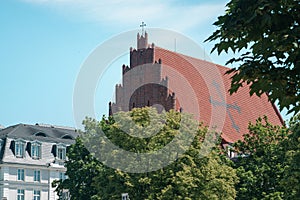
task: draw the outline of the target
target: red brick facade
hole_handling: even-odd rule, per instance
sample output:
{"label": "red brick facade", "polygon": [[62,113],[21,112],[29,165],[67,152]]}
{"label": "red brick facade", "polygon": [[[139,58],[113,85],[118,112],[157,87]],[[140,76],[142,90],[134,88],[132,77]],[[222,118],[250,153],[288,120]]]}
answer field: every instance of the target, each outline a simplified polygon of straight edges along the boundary
{"label": "red brick facade", "polygon": [[161,112],[163,107],[167,111],[173,109],[179,110],[179,105],[176,101],[175,93],[169,90],[168,85],[168,80],[167,76],[163,77],[162,74],[162,67],[160,59],[154,61],[154,43],[150,47],[148,44],[148,35],[146,32],[145,35],[137,35],[137,45],[138,49],[130,48],[130,66],[123,65],[122,68],[123,75],[122,80],[122,84],[116,86],[116,102],[109,104],[110,115],[119,111],[128,111],[135,107],[156,106],[157,108],[160,107]]}

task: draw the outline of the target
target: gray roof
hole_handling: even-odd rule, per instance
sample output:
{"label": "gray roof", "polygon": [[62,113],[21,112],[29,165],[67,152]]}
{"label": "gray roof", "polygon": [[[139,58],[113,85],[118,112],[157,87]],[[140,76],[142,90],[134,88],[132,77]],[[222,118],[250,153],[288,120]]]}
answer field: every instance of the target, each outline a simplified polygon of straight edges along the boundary
{"label": "gray roof", "polygon": [[[4,129],[0,130],[0,144],[1,148],[0,155],[0,163],[11,163],[27,165],[39,165],[46,166],[47,163],[53,163],[55,159],[53,152],[53,148],[55,144],[63,144],[67,146],[74,143],[75,141],[74,139],[80,134],[74,129],[67,128],[47,125],[47,126],[38,124],[34,125],[22,124],[16,124],[18,125],[11,126]],[[28,150],[24,151],[25,155],[23,158],[16,158],[12,149],[12,141],[15,141],[17,139],[21,139],[27,142],[34,141],[38,141],[42,143],[42,147],[41,158],[36,160],[32,158],[29,154]]]}
{"label": "gray roof", "polygon": [[78,135],[78,133],[76,129],[66,128],[54,126],[48,126],[36,124],[36,125],[21,124],[17,124],[0,130],[0,139],[3,138],[7,138],[7,137],[15,139],[36,140],[50,142],[52,142],[73,143],[73,141]]}

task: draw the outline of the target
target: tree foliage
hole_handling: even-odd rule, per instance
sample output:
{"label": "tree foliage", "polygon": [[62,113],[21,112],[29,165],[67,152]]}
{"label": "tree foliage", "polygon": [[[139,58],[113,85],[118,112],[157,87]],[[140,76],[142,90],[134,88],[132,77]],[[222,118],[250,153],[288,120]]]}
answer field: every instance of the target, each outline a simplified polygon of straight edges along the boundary
{"label": "tree foliage", "polygon": [[250,85],[250,94],[256,94],[259,96],[263,93],[267,93],[270,100],[274,103],[277,99],[280,109],[288,108],[290,112],[294,111],[298,113],[300,109],[300,31],[299,23],[300,21],[300,0],[232,0],[227,5],[227,9],[225,15],[219,17],[214,24],[218,29],[205,41],[217,41],[212,51],[216,50],[219,54],[224,51],[227,53],[231,49],[234,53],[238,51],[240,55],[229,60],[227,64],[232,63],[236,63],[240,64],[238,68],[231,69],[226,73],[233,73],[230,92],[234,93],[245,83]]}
{"label": "tree foliage", "polygon": [[[70,190],[71,198],[75,200],[84,199],[120,199],[122,193],[129,193],[131,199],[157,199],[161,200],[168,199],[209,199],[278,200],[284,199],[291,200],[299,200],[300,192],[300,115],[296,115],[290,123],[289,127],[274,126],[268,122],[267,118],[259,118],[255,124],[249,124],[248,133],[244,135],[244,139],[233,144],[234,149],[240,155],[233,163],[223,155],[217,144],[204,158],[199,153],[203,147],[203,141],[207,134],[213,134],[213,138],[217,136],[208,131],[206,127],[199,126],[188,149],[172,163],[157,170],[140,173],[127,172],[118,168],[112,168],[99,161],[94,155],[98,152],[93,149],[97,146],[100,151],[105,150],[105,143],[99,135],[99,130],[103,131],[109,140],[123,149],[133,152],[142,152],[147,153],[156,151],[172,141],[179,132],[186,129],[180,129],[181,122],[184,118],[182,114],[173,111],[167,112],[165,120],[154,109],[146,108],[132,110],[128,113],[122,113],[119,117],[124,118],[123,122],[112,117],[104,118],[99,122],[93,119],[88,118],[84,121],[85,130],[72,146],[68,149],[66,165],[68,179],[54,182],[57,193],[61,194],[65,189]],[[155,127],[144,129],[146,135],[151,137],[133,137],[129,131],[137,132],[142,127],[152,126],[160,126],[158,134],[150,135],[153,130],[158,131]],[[132,164],[118,156],[117,149],[110,153],[111,157],[117,156],[117,159],[110,159],[114,162],[121,159],[120,166],[126,164],[129,168]],[[131,123],[128,118],[131,118],[138,127],[127,129],[123,127]],[[161,157],[163,161],[172,154],[166,154]],[[87,140],[92,140],[92,146],[86,145]],[[186,122],[193,124],[193,120],[189,118]],[[178,142],[178,149],[182,148]],[[147,164],[142,167],[148,168]],[[93,154],[88,151],[92,150]]]}
{"label": "tree foliage", "polygon": [[284,175],[280,183],[281,185],[285,190],[286,199],[290,199],[294,200],[299,199],[300,195],[300,114],[294,116],[291,121],[290,124],[290,129],[291,133],[286,141],[283,142],[286,166],[285,165]]}
{"label": "tree foliage", "polygon": [[[86,140],[93,140],[92,144],[98,144],[98,148],[102,148],[103,144],[103,140],[97,136],[100,130],[103,131],[109,140],[123,149],[133,152],[153,152],[163,147],[176,137],[182,131],[181,126],[189,126],[181,123],[184,118],[183,114],[172,111],[166,113],[166,117],[163,121],[160,114],[157,113],[155,109],[148,108],[130,110],[129,115],[123,112],[120,116],[124,118],[125,124],[111,117],[105,118],[99,122],[95,120],[88,118],[84,121],[85,129],[81,137],[77,139],[75,144],[71,146],[67,154],[69,159],[66,163],[68,179],[58,182],[57,192],[59,193],[64,189],[69,189],[72,199],[82,199],[82,195],[87,199],[121,199],[121,193],[129,193],[130,199],[175,199],[213,199],[234,199],[236,195],[235,186],[238,180],[234,169],[228,165],[228,161],[221,155],[218,148],[214,148],[206,157],[202,157],[199,154],[203,140],[208,131],[206,127],[198,126],[193,140],[184,154],[178,156],[177,160],[164,167],[154,171],[148,171],[144,173],[132,173],[116,168],[111,168],[105,165],[94,158],[91,153],[87,153],[87,149],[85,145]],[[160,128],[158,132],[150,137],[141,138],[132,136],[129,129],[119,129],[129,123],[128,117],[132,118],[134,122],[139,127],[131,128],[136,131],[140,128],[150,126],[159,126],[158,122],[164,124]],[[150,133],[154,127],[150,127],[144,130],[146,135]],[[187,122],[190,124],[196,123],[190,118]],[[118,155],[117,152],[111,152],[110,156]],[[88,149],[92,148],[93,153],[95,146],[91,145]],[[167,155],[163,155],[161,159],[167,159]],[[176,148],[181,149],[180,142]],[[126,160],[119,162],[122,166]],[[112,159],[114,163],[117,160]]]}
{"label": "tree foliage", "polygon": [[288,131],[284,128],[277,126],[271,125],[266,118],[262,119],[261,118],[257,120],[256,124],[249,124],[249,133],[244,135],[244,140],[236,142],[234,146],[239,154],[243,156],[238,159],[236,163],[237,172],[240,179],[240,181],[237,186],[237,192],[238,194],[237,199],[262,199],[266,198],[266,195],[271,196],[282,195],[282,189],[279,183],[283,175],[284,167],[284,151],[282,147],[279,143],[286,139]]}
{"label": "tree foliage", "polygon": [[245,200],[268,199],[299,199],[300,190],[300,186],[299,182],[300,178],[300,168],[299,163],[300,159],[300,147],[299,143],[300,139],[300,130],[299,115],[294,117],[290,124],[290,128],[275,126],[269,123],[266,118],[260,119],[257,120],[256,124],[249,124],[249,133],[244,135],[244,140],[236,142],[234,146],[237,152],[244,156],[239,157],[235,163],[235,167],[237,170],[237,174],[240,180],[236,187],[237,193],[237,199]]}
{"label": "tree foliage", "polygon": [[72,195],[72,199],[85,199],[86,196],[90,197],[94,196],[97,192],[93,185],[93,181],[94,177],[99,175],[103,172],[103,168],[99,162],[99,161],[94,158],[84,146],[84,145],[80,138],[76,138],[75,145],[71,145],[67,152],[68,160],[65,164],[65,166],[67,169],[66,176],[67,174],[67,179],[63,180],[57,180],[52,183],[52,187],[57,187],[56,190],[59,197],[63,192],[66,188]]}

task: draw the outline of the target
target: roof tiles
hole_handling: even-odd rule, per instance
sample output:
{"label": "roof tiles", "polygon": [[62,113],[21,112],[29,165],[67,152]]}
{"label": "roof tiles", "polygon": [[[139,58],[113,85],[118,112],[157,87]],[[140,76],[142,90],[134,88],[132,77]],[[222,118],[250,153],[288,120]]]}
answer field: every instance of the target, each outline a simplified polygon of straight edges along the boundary
{"label": "roof tiles", "polygon": [[230,143],[234,142],[242,138],[243,134],[247,133],[248,123],[253,122],[259,117],[267,116],[270,122],[277,125],[282,125],[283,121],[277,109],[268,99],[266,94],[261,95],[261,97],[254,95],[250,96],[249,91],[249,86],[245,85],[239,89],[237,93],[230,95],[228,91],[230,88],[231,82],[230,75],[224,75],[228,68],[207,61],[194,58],[164,49],[155,46],[154,53],[154,60],[162,59],[162,78],[168,76],[169,80],[169,88],[174,91],[178,100],[184,111],[193,113],[197,110],[196,114],[198,119],[222,132],[222,138],[226,141]]}

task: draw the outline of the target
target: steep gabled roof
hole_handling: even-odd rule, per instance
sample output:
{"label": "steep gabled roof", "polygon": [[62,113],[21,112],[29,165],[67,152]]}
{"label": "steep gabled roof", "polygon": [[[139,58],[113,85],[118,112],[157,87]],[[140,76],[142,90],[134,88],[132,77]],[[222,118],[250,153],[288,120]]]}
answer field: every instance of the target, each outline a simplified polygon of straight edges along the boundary
{"label": "steep gabled roof", "polygon": [[[259,117],[266,115],[271,123],[278,125],[282,125],[283,121],[277,109],[268,99],[266,94],[261,95],[261,97],[255,96],[257,95],[250,96],[249,91],[249,86],[245,85],[239,89],[237,93],[230,95],[228,91],[231,83],[230,75],[225,75],[225,72],[230,69],[207,61],[194,58],[164,49],[163,48],[155,47],[154,52],[154,60],[158,60],[161,59],[163,67],[162,74],[162,78],[169,76],[169,87],[176,89],[175,93],[177,98],[187,102],[183,106],[183,102],[179,102],[183,107],[183,111],[188,112],[192,112],[198,109],[200,114],[199,120],[212,127],[216,126],[217,130],[222,131],[222,138],[227,142],[231,143],[243,138],[243,134],[247,133],[247,129],[249,122],[254,122]],[[189,88],[179,81],[184,78],[191,88]],[[195,95],[186,93],[192,88]],[[225,119],[224,123],[221,122]]]}

